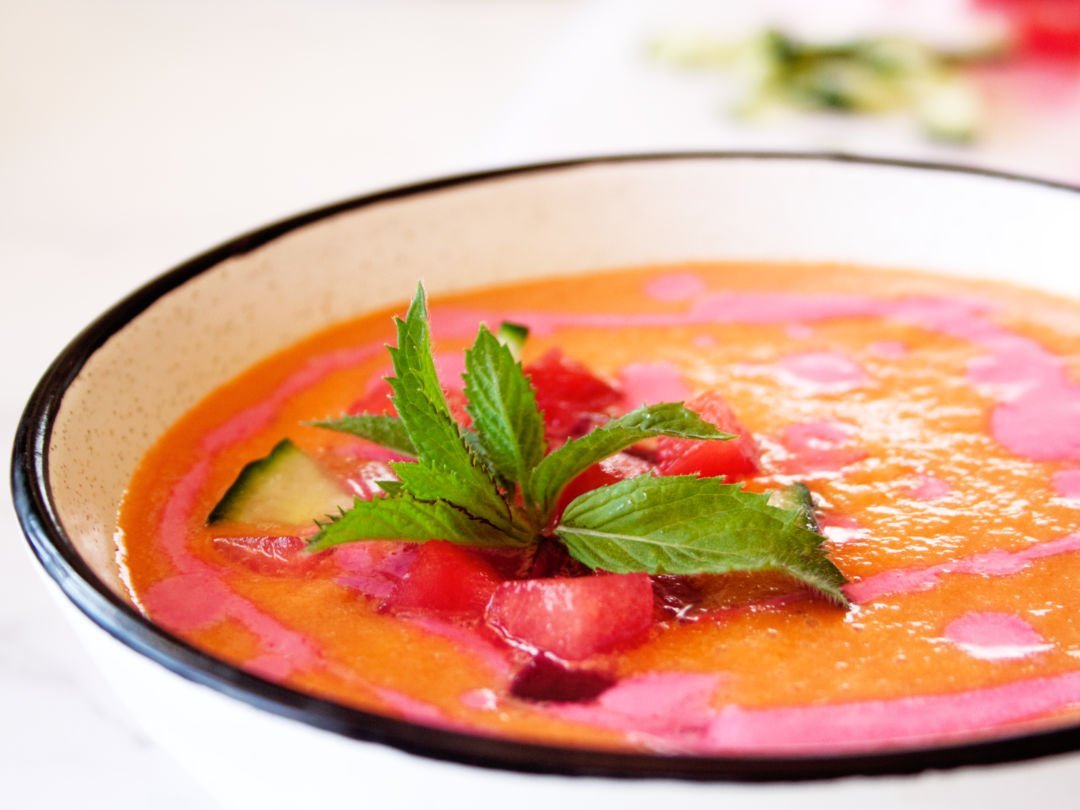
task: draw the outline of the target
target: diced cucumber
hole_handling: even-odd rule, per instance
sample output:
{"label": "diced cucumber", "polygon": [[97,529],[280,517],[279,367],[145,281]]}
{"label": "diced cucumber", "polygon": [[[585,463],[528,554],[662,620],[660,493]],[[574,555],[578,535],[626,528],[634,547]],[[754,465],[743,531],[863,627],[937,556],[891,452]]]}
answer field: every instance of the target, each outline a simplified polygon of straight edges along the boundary
{"label": "diced cucumber", "polygon": [[980,99],[976,90],[970,83],[958,78],[945,76],[927,82],[919,88],[917,99],[917,113],[919,122],[926,134],[937,140],[962,143],[972,141],[977,134],[983,117]]}
{"label": "diced cucumber", "polygon": [[520,360],[523,351],[524,345],[529,333],[528,327],[520,324],[505,321],[500,324],[496,333],[496,338],[503,344],[507,346],[515,359]]}
{"label": "diced cucumber", "polygon": [[267,455],[247,464],[209,515],[208,524],[226,521],[256,525],[283,526],[301,526],[326,517],[352,505],[353,497],[342,489],[335,480],[320,467],[317,462],[288,439],[283,439]]}
{"label": "diced cucumber", "polygon": [[771,493],[768,500],[768,505],[788,511],[797,511],[802,517],[805,528],[816,533],[820,532],[812,496],[806,485],[800,482],[796,482],[784,488]]}

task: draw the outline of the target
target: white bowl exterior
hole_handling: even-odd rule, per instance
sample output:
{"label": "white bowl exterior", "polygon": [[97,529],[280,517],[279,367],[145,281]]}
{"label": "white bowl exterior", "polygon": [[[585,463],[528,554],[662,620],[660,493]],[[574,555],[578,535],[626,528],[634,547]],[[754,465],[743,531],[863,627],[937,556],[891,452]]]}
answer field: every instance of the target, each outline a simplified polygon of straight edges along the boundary
{"label": "white bowl exterior", "polygon": [[[118,505],[135,466],[157,436],[206,394],[257,360],[327,324],[407,298],[420,277],[433,294],[484,284],[571,273],[585,269],[709,259],[779,259],[852,262],[1011,280],[1078,297],[1080,291],[1080,194],[992,178],[874,165],[811,160],[705,159],[592,165],[512,175],[381,202],[308,225],[214,268],[157,301],[94,354],[63,400],[48,452],[52,491],[60,522],[93,569],[119,592],[113,536]],[[384,746],[352,741],[271,715],[184,680],[113,640],[71,608],[92,650],[138,716],[229,807],[355,806],[414,807],[435,797],[442,807],[659,806],[713,807],[736,799],[739,807],[833,807],[844,801],[873,801],[877,808],[984,803],[985,808],[1020,803],[1034,777],[1063,797],[1080,795],[1080,756],[906,778],[763,786],[572,779],[487,771],[409,756]]]}

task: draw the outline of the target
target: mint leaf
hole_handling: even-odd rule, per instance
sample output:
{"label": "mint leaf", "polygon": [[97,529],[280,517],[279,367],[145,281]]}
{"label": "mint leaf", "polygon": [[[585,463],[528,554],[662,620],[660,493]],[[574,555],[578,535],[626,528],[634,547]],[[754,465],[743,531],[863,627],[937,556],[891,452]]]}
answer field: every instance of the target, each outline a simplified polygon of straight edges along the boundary
{"label": "mint leaf", "polygon": [[467,408],[484,458],[491,464],[498,476],[508,482],[524,484],[535,466],[542,460],[545,450],[544,423],[537,406],[535,393],[513,353],[482,325],[473,346],[466,353],[465,392],[468,402]]}
{"label": "mint leaf", "polygon": [[309,551],[321,551],[343,543],[361,540],[389,539],[421,542],[436,539],[474,546],[505,546],[510,544],[504,532],[444,501],[423,501],[406,494],[379,498],[369,500],[356,500],[353,507],[328,524],[320,524],[320,530],[311,540],[308,547]]}
{"label": "mint leaf", "polygon": [[404,455],[415,456],[416,450],[400,418],[383,414],[361,414],[342,417],[338,419],[312,422],[313,426],[344,433],[364,439]]}
{"label": "mint leaf", "polygon": [[388,379],[394,394],[392,398],[406,432],[416,451],[418,466],[423,472],[414,472],[413,481],[422,478],[424,485],[420,491],[411,491],[409,480],[402,480],[405,489],[421,500],[448,500],[476,516],[498,525],[508,525],[511,519],[510,509],[484,465],[471,450],[451,414],[436,373],[432,352],[425,295],[421,286],[417,292],[404,320],[396,320],[398,345],[390,348],[395,376]]}
{"label": "mint leaf", "polygon": [[501,499],[493,507],[478,500],[476,494],[467,482],[432,466],[415,462],[395,462],[391,466],[403,491],[421,501],[443,500],[453,504],[494,526],[506,534],[509,542],[535,539],[535,534],[528,526],[516,519],[514,513]]}
{"label": "mint leaf", "polygon": [[570,502],[555,530],[572,556],[592,568],[621,573],[679,574],[724,573],[735,571],[780,571],[800,580],[839,604],[847,604],[840,587],[846,580],[822,549],[823,536],[804,529],[800,513],[767,506],[767,496],[743,491],[739,485],[725,484],[718,479],[689,476],[657,477],[642,476],[590,491]]}
{"label": "mint leaf", "polygon": [[721,431],[679,403],[666,403],[658,405],[643,406],[623,416],[608,422],[583,437],[570,440],[544,458],[535,469],[525,489],[526,500],[535,505],[542,514],[548,515],[567,484],[590,466],[642,440],[661,435],[695,439],[732,439],[733,435]]}

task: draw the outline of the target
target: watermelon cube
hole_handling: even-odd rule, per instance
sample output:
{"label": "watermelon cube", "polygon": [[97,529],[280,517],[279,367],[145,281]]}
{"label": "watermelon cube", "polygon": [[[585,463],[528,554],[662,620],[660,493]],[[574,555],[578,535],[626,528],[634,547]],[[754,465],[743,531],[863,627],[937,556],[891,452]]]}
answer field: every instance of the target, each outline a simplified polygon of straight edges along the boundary
{"label": "watermelon cube", "polygon": [[388,608],[396,612],[424,612],[479,617],[502,579],[495,567],[474,551],[446,541],[433,540],[420,545],[416,554],[387,603]]}
{"label": "watermelon cube", "polygon": [[592,373],[583,365],[566,357],[558,349],[552,349],[524,369],[535,390],[538,406],[544,415],[548,441],[560,441],[587,431],[595,424],[609,419],[611,409],[622,401],[619,391]]}
{"label": "watermelon cube", "polygon": [[643,639],[653,623],[653,595],[651,582],[647,574],[615,574],[568,578],[537,579],[505,582],[498,586],[488,603],[485,615],[486,622],[511,643],[534,653],[546,653],[565,661],[579,661],[618,647],[630,645]]}
{"label": "watermelon cube", "polygon": [[729,481],[742,480],[760,472],[760,452],[754,438],[739,421],[728,404],[717,393],[707,392],[686,403],[686,407],[727,433],[735,434],[736,438],[728,440],[701,440],[661,437],[657,440],[658,472],[662,475],[678,475],[695,474],[705,477],[723,476]]}

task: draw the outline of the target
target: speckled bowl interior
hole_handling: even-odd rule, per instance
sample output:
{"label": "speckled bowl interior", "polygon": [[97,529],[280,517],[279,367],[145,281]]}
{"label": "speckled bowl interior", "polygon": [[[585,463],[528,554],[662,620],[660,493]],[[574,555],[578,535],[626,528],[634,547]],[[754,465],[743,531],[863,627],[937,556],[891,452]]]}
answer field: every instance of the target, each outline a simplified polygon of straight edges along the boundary
{"label": "speckled bowl interior", "polygon": [[[663,157],[576,162],[439,182],[344,203],[243,237],[164,276],[109,313],[72,346],[47,378],[24,422],[23,450],[36,457],[22,460],[29,476],[20,508],[37,549],[71,544],[48,565],[54,578],[75,578],[80,592],[110,589],[114,598],[127,599],[115,566],[115,517],[133,470],[156,437],[209,392],[257,360],[326,324],[407,299],[419,278],[433,295],[481,284],[567,274],[595,268],[708,259],[780,259],[853,262],[1009,280],[1080,296],[1080,193],[1065,188],[977,173],[821,157],[728,155]],[[80,573],[60,559],[73,552],[87,565]]]}

